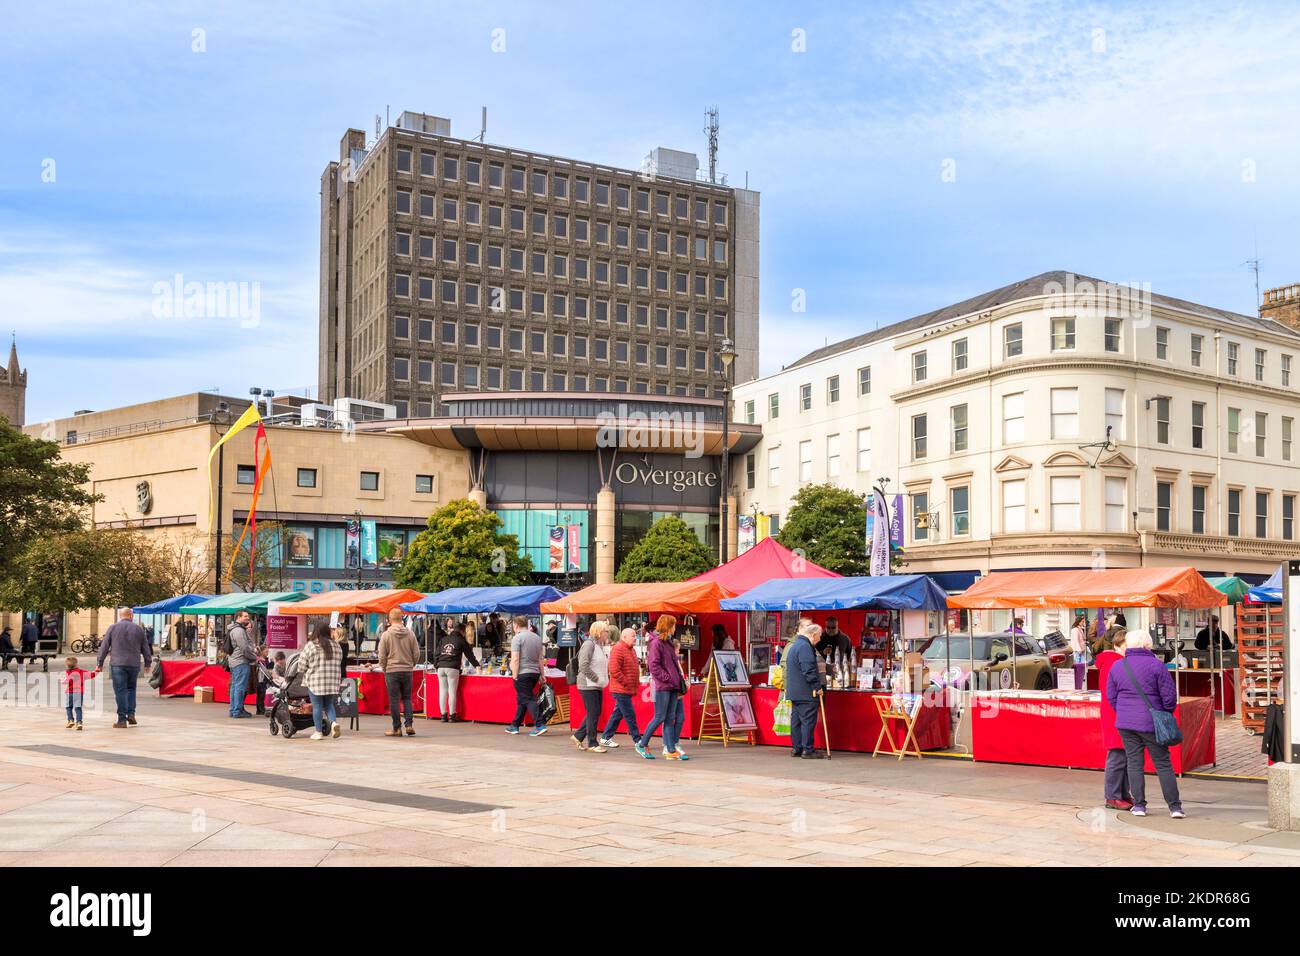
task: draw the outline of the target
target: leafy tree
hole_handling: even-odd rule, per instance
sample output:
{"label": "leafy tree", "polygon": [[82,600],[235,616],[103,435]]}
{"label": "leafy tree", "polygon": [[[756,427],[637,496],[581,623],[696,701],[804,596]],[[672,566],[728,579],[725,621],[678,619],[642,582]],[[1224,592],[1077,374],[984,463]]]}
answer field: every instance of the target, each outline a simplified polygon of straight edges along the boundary
{"label": "leafy tree", "polygon": [[[223,592],[228,592],[235,587],[244,591],[286,591],[282,563],[286,556],[283,549],[284,527],[280,522],[259,521],[257,525],[256,546],[253,552],[253,565],[250,577],[249,549],[252,544],[251,528],[232,559],[231,550],[239,539],[242,524],[232,530],[223,547],[222,567],[217,570],[221,576]],[[215,562],[215,547],[211,547],[211,560]]]}
{"label": "leafy tree", "polygon": [[0,582],[0,606],[48,609],[67,611],[152,603],[172,594],[157,547],[146,535],[130,530],[78,530],[41,538],[26,549],[12,565],[6,578]]}
{"label": "leafy tree", "polygon": [[[81,509],[103,499],[86,488],[90,479],[90,465],[62,462],[58,442],[33,439],[0,417],[0,583],[16,571],[19,556],[41,539],[83,529]],[[35,604],[9,604],[10,607],[57,607],[44,600]]]}
{"label": "leafy tree", "polygon": [[835,572],[850,576],[869,574],[870,564],[865,542],[866,504],[856,492],[830,484],[807,485],[800,489],[777,537],[780,544],[802,554],[810,561]]}
{"label": "leafy tree", "polygon": [[709,551],[685,522],[676,516],[665,516],[656,522],[624,559],[616,575],[616,581],[622,583],[677,582],[696,576],[714,567],[715,563]]}
{"label": "leafy tree", "polygon": [[456,499],[437,510],[429,517],[425,529],[414,538],[404,559],[394,574],[395,586],[430,592],[456,587],[505,586],[529,584],[533,563],[528,556],[520,554],[517,536],[502,532],[503,523],[498,515],[483,509],[469,499]]}

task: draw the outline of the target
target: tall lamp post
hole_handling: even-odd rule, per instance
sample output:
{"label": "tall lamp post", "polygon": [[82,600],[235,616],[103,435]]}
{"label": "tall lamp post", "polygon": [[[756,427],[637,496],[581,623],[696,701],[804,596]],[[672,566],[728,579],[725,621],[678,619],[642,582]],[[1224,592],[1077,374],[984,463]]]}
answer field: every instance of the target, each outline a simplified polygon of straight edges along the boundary
{"label": "tall lamp post", "polygon": [[724,338],[718,353],[722,368],[723,382],[723,423],[722,440],[720,505],[719,509],[720,521],[720,564],[725,564],[728,559],[728,541],[729,537],[727,497],[728,493],[730,451],[729,428],[731,393],[731,370],[736,354],[732,340],[728,338]]}
{"label": "tall lamp post", "polygon": [[[218,447],[218,476],[216,514],[216,534],[214,595],[222,595],[221,569],[223,560],[223,516],[224,504],[223,500],[224,484],[224,443]],[[228,424],[229,412],[228,402],[222,401],[218,403],[216,412],[209,419],[222,425]],[[224,431],[218,428],[218,440],[224,435]]]}

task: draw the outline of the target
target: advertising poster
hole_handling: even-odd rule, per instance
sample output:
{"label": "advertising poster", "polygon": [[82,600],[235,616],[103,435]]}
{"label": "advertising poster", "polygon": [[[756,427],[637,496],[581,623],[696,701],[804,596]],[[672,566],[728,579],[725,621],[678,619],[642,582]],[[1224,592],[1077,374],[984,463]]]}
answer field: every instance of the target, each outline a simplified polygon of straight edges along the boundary
{"label": "advertising poster", "polygon": [[364,566],[373,568],[377,563],[378,558],[377,547],[377,533],[376,522],[372,520],[362,520],[361,525],[361,553]]}
{"label": "advertising poster", "polygon": [[565,572],[565,552],[566,530],[565,526],[555,525],[549,529],[549,558],[548,569],[550,573],[560,574]]}
{"label": "advertising poster", "polygon": [[379,531],[378,540],[378,551],[379,567],[392,568],[400,564],[404,558],[407,544],[405,531],[397,530]]}
{"label": "advertising poster", "polygon": [[737,554],[743,554],[755,545],[755,518],[751,515],[744,515],[737,518],[737,531],[738,535],[737,548]]}
{"label": "advertising poster", "polygon": [[567,526],[568,550],[568,564],[567,571],[572,572],[582,572],[581,551],[581,525],[571,524]]}
{"label": "advertising poster", "polygon": [[266,628],[266,644],[271,651],[280,650],[296,650],[304,645],[306,636],[306,617],[302,615],[295,615],[279,613],[284,602],[273,602],[268,604],[268,610]]}
{"label": "advertising poster", "polygon": [[315,528],[291,528],[287,530],[288,542],[288,563],[290,567],[315,567]]}

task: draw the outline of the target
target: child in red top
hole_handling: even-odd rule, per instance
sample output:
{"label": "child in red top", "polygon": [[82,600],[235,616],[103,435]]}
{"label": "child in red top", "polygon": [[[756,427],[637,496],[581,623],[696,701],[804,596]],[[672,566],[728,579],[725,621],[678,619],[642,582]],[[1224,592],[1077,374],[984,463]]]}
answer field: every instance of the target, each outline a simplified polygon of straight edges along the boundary
{"label": "child in red top", "polygon": [[77,668],[77,658],[69,656],[65,661],[66,669],[60,680],[64,692],[67,720],[66,729],[82,730],[83,711],[82,706],[85,680],[94,678],[98,672]]}

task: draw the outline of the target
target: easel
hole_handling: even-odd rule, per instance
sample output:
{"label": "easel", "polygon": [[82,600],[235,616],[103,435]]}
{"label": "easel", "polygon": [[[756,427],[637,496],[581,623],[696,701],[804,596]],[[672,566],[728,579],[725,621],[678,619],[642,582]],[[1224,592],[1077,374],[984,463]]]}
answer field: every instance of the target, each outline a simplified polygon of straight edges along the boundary
{"label": "easel", "polygon": [[[697,736],[697,745],[706,740],[720,740],[726,748],[732,740],[746,739],[752,746],[756,746],[755,730],[732,731],[728,724],[721,696],[722,685],[711,657],[710,664],[701,701],[702,709],[699,732]],[[716,706],[716,710],[710,710],[711,701]]]}
{"label": "easel", "polygon": [[[887,754],[894,755],[901,761],[904,756],[914,756],[920,759],[924,758],[915,735],[916,716],[908,709],[905,699],[897,699],[892,695],[876,695],[874,699],[881,723],[881,728],[873,753],[873,759],[881,752],[882,742],[888,745]],[[891,722],[902,721],[906,728],[905,738],[901,747],[896,743],[890,730]]]}

